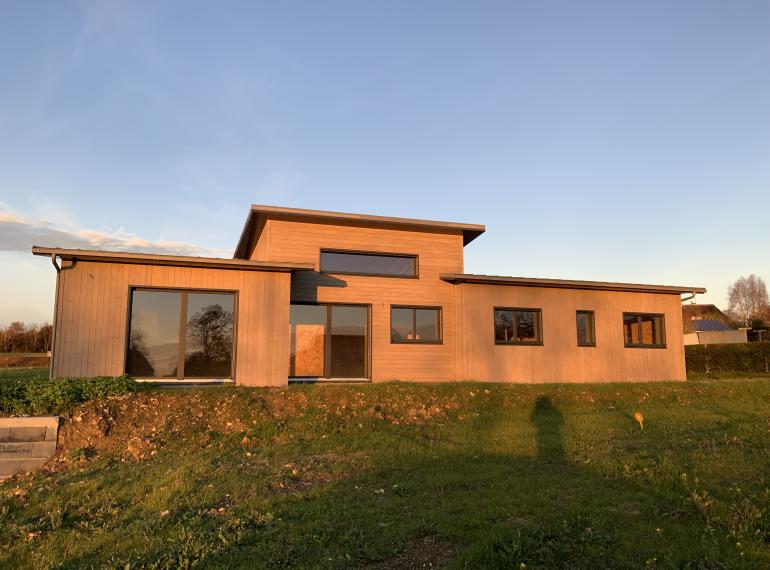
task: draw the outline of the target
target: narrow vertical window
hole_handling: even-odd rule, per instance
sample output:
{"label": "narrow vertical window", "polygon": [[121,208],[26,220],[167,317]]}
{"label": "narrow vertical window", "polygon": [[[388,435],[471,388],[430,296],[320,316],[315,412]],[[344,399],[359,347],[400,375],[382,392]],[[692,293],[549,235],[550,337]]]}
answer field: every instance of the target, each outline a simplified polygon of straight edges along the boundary
{"label": "narrow vertical window", "polygon": [[595,326],[594,311],[576,311],[577,345],[583,347],[596,347]]}

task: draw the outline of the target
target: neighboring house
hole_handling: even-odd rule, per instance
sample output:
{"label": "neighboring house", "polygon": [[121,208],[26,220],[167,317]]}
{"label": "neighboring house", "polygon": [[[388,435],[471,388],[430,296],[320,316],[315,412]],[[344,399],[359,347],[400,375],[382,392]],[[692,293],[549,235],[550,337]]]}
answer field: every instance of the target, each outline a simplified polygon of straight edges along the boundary
{"label": "neighboring house", "polygon": [[743,343],[747,342],[747,329],[743,329],[735,330],[730,326],[719,320],[707,319],[699,319],[691,321],[692,332],[686,332],[684,335],[684,345],[701,344],[728,344]]}
{"label": "neighboring house", "polygon": [[34,247],[33,254],[50,256],[57,271],[52,376],[130,375],[142,379],[183,382],[226,381],[255,386],[283,386],[291,380],[425,381],[580,382],[685,380],[681,294],[705,293],[704,288],[464,274],[463,248],[486,230],[478,225],[252,205],[233,259],[206,258]]}
{"label": "neighboring house", "polygon": [[747,342],[747,329],[736,330],[731,326],[729,317],[712,304],[694,304],[682,305],[684,345],[701,344],[719,344],[742,343]]}
{"label": "neighboring house", "polygon": [[692,323],[697,320],[715,320],[729,326],[732,320],[714,304],[705,304],[689,303],[682,306],[683,329],[685,333],[696,332]]}

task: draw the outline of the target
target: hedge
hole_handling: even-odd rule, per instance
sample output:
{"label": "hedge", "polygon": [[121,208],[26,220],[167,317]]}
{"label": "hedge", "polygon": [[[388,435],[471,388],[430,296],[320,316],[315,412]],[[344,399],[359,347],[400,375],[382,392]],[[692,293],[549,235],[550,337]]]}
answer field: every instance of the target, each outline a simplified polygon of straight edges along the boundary
{"label": "hedge", "polygon": [[138,383],[125,376],[119,377],[69,378],[4,380],[0,384],[0,415],[26,415],[59,414],[74,408],[77,404],[94,399],[129,393],[138,390]]}
{"label": "hedge", "polygon": [[689,345],[685,347],[686,363],[688,374],[724,375],[737,374],[770,374],[770,342],[757,342],[755,343],[729,344],[699,345]]}

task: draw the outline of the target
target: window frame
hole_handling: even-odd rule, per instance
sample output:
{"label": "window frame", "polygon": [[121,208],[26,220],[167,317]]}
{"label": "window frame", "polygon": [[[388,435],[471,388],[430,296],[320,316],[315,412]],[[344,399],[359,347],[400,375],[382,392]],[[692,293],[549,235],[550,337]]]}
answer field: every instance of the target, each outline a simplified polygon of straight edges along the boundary
{"label": "window frame", "polygon": [[[420,276],[419,255],[411,253],[402,253],[375,251],[353,250],[326,248],[321,248],[319,252],[319,273],[329,275],[342,275],[359,276],[410,279],[418,279]],[[372,256],[376,256],[409,258],[413,260],[414,266],[414,275],[398,275],[385,273],[381,273],[342,271],[324,271],[322,264],[322,258],[324,253],[331,253],[357,255],[363,256],[367,255]]]}
{"label": "window frame", "polygon": [[[625,348],[659,349],[667,349],[666,337],[665,314],[661,313],[633,312],[628,312],[624,311],[622,315],[622,334]],[[660,318],[660,333],[662,338],[660,344],[634,343],[628,343],[625,333],[625,320],[627,316],[637,316],[637,326],[641,326],[641,317],[653,317]],[[640,334],[640,339],[642,338]]]}
{"label": "window frame", "polygon": [[[326,309],[326,324],[325,337],[329,339],[332,322],[332,313],[331,308],[335,306],[340,306],[363,307],[367,309],[367,335],[366,349],[365,378],[371,382],[372,358],[372,332],[373,328],[372,313],[372,304],[349,302],[327,302],[305,301],[290,301],[290,305],[321,306]],[[311,379],[320,379],[317,381],[323,381],[331,379],[330,369],[331,347],[327,339],[325,342],[324,359],[324,377],[310,376],[288,376],[290,384],[297,381],[301,382]],[[290,365],[287,372],[291,372]],[[291,325],[291,316],[289,320]]]}
{"label": "window frame", "polygon": [[[510,346],[544,346],[544,337],[542,313],[542,308],[522,307],[501,307],[497,306],[493,308],[493,339],[495,345]],[[509,311],[513,312],[513,328],[515,332],[518,328],[518,320],[516,316],[516,312],[535,312],[537,315],[537,321],[536,325],[537,341],[524,341],[514,340],[506,341],[497,339],[496,328],[496,323],[495,316],[497,311]]]}
{"label": "window frame", "polygon": [[[581,310],[576,310],[576,327],[577,347],[595,348],[597,346],[596,339],[595,312],[594,310]],[[591,340],[587,343],[581,343],[579,331],[577,324],[577,317],[582,314],[585,315],[590,315],[590,336]]]}
{"label": "window frame", "polygon": [[[405,305],[390,305],[390,336],[391,344],[426,345],[443,345],[443,306]],[[412,311],[412,330],[413,336],[416,336],[416,320],[417,310],[437,310],[438,340],[430,340],[406,339],[404,340],[394,339],[393,334],[393,309],[406,309]]]}
{"label": "window frame", "polygon": [[[176,292],[181,294],[180,315],[180,326],[179,357],[182,365],[178,367],[176,377],[161,378],[138,376],[130,376],[135,380],[141,382],[153,382],[188,383],[186,384],[221,382],[236,383],[239,309],[239,290],[233,289],[185,288],[165,286],[129,285],[125,326],[123,374],[130,375],[127,371],[131,336],[131,325],[134,291]],[[207,378],[191,377],[184,377],[184,361],[186,349],[186,322],[189,293],[233,294],[233,342],[230,372],[228,377]]]}

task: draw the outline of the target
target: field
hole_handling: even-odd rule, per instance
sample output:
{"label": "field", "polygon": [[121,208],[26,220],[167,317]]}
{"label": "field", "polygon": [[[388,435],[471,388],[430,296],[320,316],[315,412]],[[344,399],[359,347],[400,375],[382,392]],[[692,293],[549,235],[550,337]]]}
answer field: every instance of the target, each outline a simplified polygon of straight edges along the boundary
{"label": "field", "polygon": [[[263,568],[752,568],[770,567],[770,381],[743,379],[666,384],[604,385],[418,385],[296,386],[280,390],[225,388],[145,391],[85,404],[64,415],[59,457],[46,471],[0,484],[0,567]],[[644,430],[633,417],[638,410],[644,416]]]}

